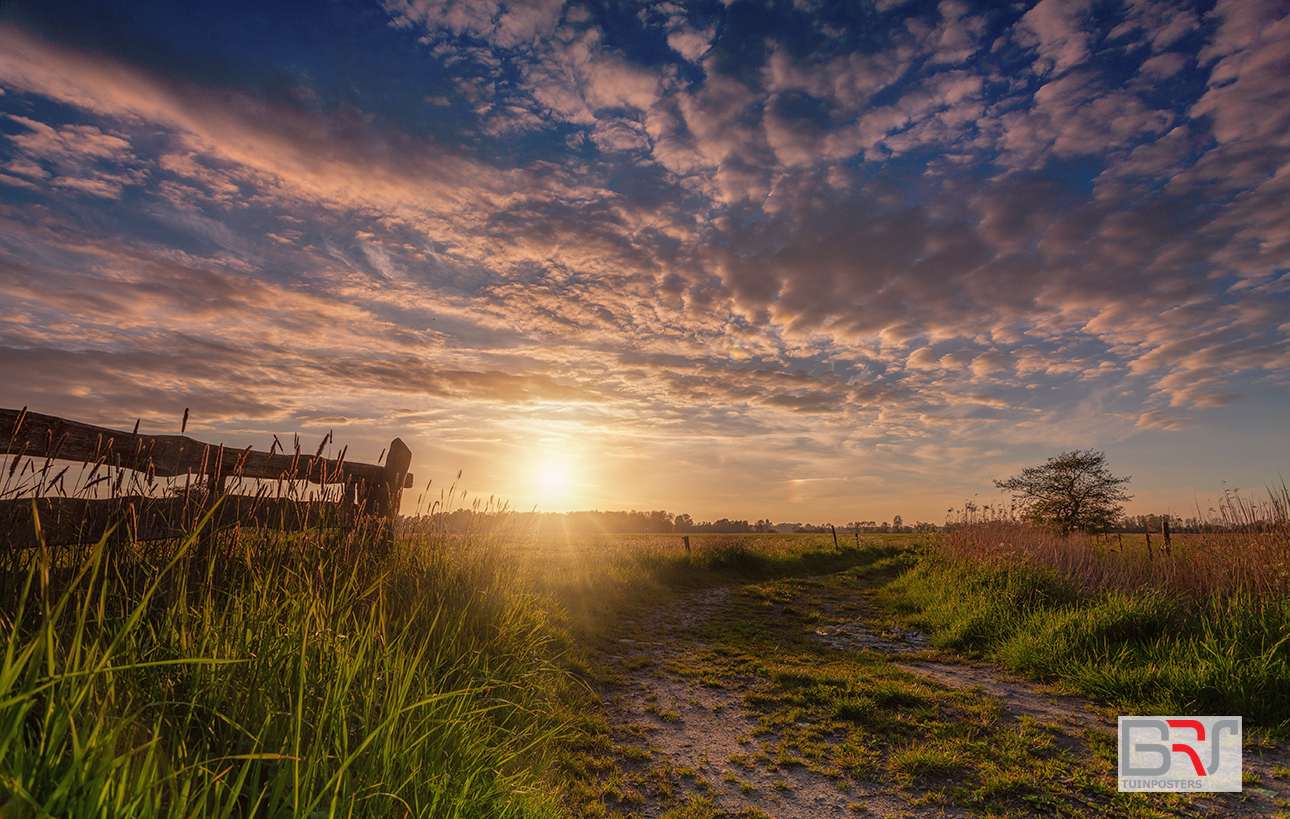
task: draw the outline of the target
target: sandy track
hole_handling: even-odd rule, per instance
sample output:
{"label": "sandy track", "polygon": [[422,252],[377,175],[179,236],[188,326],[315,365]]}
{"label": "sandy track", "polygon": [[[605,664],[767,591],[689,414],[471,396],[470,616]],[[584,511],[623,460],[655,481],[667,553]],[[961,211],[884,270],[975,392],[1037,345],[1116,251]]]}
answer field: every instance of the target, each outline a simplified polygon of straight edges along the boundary
{"label": "sandy track", "polygon": [[[621,760],[623,771],[652,771],[655,787],[639,788],[632,799],[616,807],[623,816],[656,819],[665,815],[777,817],[781,819],[845,816],[964,817],[979,815],[973,809],[927,803],[923,788],[851,778],[816,766],[768,766],[753,759],[773,736],[760,731],[760,715],[744,705],[744,694],[766,686],[766,681],[750,676],[722,680],[719,688],[679,669],[706,645],[693,632],[728,605],[729,589],[720,588],[690,593],[648,618],[627,623],[636,637],[622,640],[607,662],[624,682],[602,694],[608,719],[620,737],[648,748],[649,759]],[[1005,719],[1030,718],[1047,727],[1063,750],[1085,751],[1084,729],[1115,730],[1115,714],[1086,700],[1062,694],[985,664],[946,662],[929,650],[923,635],[898,629],[876,630],[862,619],[813,629],[813,638],[837,652],[865,650],[885,655],[897,667],[951,688],[972,690],[997,700]],[[1222,795],[1189,804],[1181,815],[1226,816],[1277,816],[1289,806],[1290,782],[1273,774],[1274,767],[1290,765],[1285,745],[1257,752],[1246,750],[1244,768],[1258,775],[1260,781],[1240,795]],[[1101,815],[1102,805],[1084,803],[1085,812],[1073,803],[1067,807],[1088,816]]]}

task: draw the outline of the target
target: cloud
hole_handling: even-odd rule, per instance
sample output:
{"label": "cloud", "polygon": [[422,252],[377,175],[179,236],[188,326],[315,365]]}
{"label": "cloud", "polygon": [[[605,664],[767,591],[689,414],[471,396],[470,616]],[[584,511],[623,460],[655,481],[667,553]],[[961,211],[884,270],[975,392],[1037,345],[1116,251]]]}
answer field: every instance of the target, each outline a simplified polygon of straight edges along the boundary
{"label": "cloud", "polygon": [[1106,152],[1133,146],[1142,140],[1167,131],[1173,122],[1172,113],[1151,108],[1134,94],[1106,89],[1095,75],[1073,71],[1042,86],[1034,95],[1035,106],[1028,112],[1007,114],[1003,117],[1004,143],[1017,167],[1039,169],[1052,157],[1067,158],[1085,155],[1102,155]]}
{"label": "cloud", "polygon": [[907,368],[922,370],[934,370],[940,367],[938,355],[930,348],[924,347],[916,350],[908,356],[905,362]]}
{"label": "cloud", "polygon": [[58,128],[25,117],[9,115],[8,119],[25,129],[9,136],[9,140],[22,154],[6,163],[6,169],[14,173],[60,187],[108,199],[118,198],[125,186],[141,182],[143,178],[138,170],[128,141],[91,125],[68,125]]}
{"label": "cloud", "polygon": [[264,399],[256,384],[239,385],[230,372],[217,367],[193,367],[194,348],[183,347],[159,354],[121,353],[37,347],[0,347],[0,377],[15,386],[6,398],[16,406],[30,406],[34,412],[57,407],[57,413],[85,422],[128,427],[135,418],[143,419],[142,428],[176,433],[185,409],[197,408],[202,424],[234,421],[242,424],[281,418],[282,407]]}
{"label": "cloud", "polygon": [[54,159],[91,159],[120,160],[130,156],[130,143],[116,136],[104,133],[96,126],[67,126],[56,129],[28,118],[11,115],[7,118],[25,127],[29,131],[11,136],[9,140],[31,156]]}
{"label": "cloud", "polygon": [[1168,413],[1152,413],[1143,413],[1138,419],[1138,426],[1150,429],[1169,429],[1170,432],[1196,425],[1196,418],[1187,418],[1182,415],[1172,415]]}
{"label": "cloud", "polygon": [[1052,73],[1059,75],[1085,62],[1090,54],[1090,32],[1084,28],[1092,7],[1090,0],[1042,0],[1022,16],[1015,30],[1017,39],[1022,45],[1037,50],[1038,58],[1033,69],[1039,75]]}
{"label": "cloud", "polygon": [[620,60],[609,58],[602,58],[585,65],[583,69],[587,100],[596,108],[622,107],[648,110],[658,99],[659,79],[648,72],[633,67]]}
{"label": "cloud", "polygon": [[[327,117],[312,112],[274,106],[239,92],[209,100],[201,89],[34,38],[11,26],[0,27],[0,72],[9,84],[124,123],[141,119],[169,129],[190,156],[206,158],[204,162],[249,170],[270,195],[293,196],[345,208],[382,207],[394,216],[426,225],[480,199],[504,200],[536,180],[521,173],[503,173],[428,139],[376,128],[350,112]],[[100,137],[78,143],[99,150],[120,145]]]}
{"label": "cloud", "polygon": [[970,365],[973,374],[979,378],[987,376],[993,373],[1008,369],[1008,358],[1002,354],[991,352],[987,352],[974,357]]}
{"label": "cloud", "polygon": [[944,0],[937,6],[942,19],[937,28],[930,33],[932,57],[933,63],[959,64],[966,61],[981,48],[981,39],[986,29],[987,21],[984,16],[976,16],[969,14],[969,5],[957,0]]}
{"label": "cloud", "polygon": [[699,31],[685,28],[669,33],[667,39],[668,45],[686,59],[692,62],[697,62],[709,51],[715,31],[711,30]]}
{"label": "cloud", "polygon": [[455,34],[464,34],[492,41],[503,46],[517,46],[532,41],[539,36],[550,32],[558,22],[563,0],[530,0],[504,3],[499,0],[383,0],[383,5],[392,16],[396,25],[409,26],[417,25],[432,29],[443,28]]}
{"label": "cloud", "polygon": [[1164,53],[1146,60],[1139,69],[1142,74],[1154,79],[1166,78],[1178,74],[1187,64],[1186,58],[1182,55],[1175,53]]}
{"label": "cloud", "polygon": [[648,135],[634,122],[621,120],[612,122],[598,121],[591,139],[602,152],[621,152],[648,151],[651,145]]}
{"label": "cloud", "polygon": [[1211,69],[1208,89],[1189,112],[1192,117],[1206,116],[1213,120],[1213,134],[1220,143],[1256,142],[1290,148],[1290,115],[1283,104],[1290,82],[1284,67],[1290,56],[1290,19],[1279,4],[1272,2],[1220,2],[1211,13],[1221,21],[1212,45],[1200,54],[1203,61],[1216,61]]}

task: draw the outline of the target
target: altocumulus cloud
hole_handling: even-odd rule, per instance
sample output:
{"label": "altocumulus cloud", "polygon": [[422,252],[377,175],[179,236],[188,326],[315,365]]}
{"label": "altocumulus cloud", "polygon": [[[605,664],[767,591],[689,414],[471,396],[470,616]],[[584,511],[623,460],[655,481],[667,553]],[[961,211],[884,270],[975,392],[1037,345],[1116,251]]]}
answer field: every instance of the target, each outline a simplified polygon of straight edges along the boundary
{"label": "altocumulus cloud", "polygon": [[[1094,429],[1101,442],[1147,430],[1195,429],[1196,416],[1269,390],[1282,397],[1290,364],[1290,18],[1278,0],[991,3],[757,4],[387,0],[371,7],[329,6],[304,26],[281,11],[242,16],[233,6],[188,12],[146,4],[96,5],[76,24],[68,10],[8,3],[0,27],[0,290],[9,307],[0,323],[0,373],[22,401],[59,403],[83,415],[162,415],[201,399],[213,418],[428,417],[473,403],[530,418],[542,408],[644,440],[723,442],[755,434],[787,452],[809,422],[825,451],[886,457],[895,470],[968,457],[946,435],[987,460],[1006,457],[998,442],[1065,443]],[[129,379],[153,385],[132,399]]]}

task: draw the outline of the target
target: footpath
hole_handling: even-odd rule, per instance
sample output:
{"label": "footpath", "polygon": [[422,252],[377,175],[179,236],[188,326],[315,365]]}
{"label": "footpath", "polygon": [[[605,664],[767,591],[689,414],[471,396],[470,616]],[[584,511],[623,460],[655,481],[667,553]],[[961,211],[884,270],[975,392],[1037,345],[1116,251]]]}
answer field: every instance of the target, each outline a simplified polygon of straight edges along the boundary
{"label": "footpath", "polygon": [[1174,817],[1290,817],[1290,756],[1284,743],[1245,748],[1245,792],[1213,795],[1121,794],[1116,791],[1116,711],[933,648],[923,634],[898,627],[872,596],[882,581],[855,571],[828,576],[695,591],[666,602],[649,615],[622,621],[618,635],[598,659],[607,680],[599,693],[609,724],[615,765],[598,773],[605,815],[648,819],[886,817],[1071,816]]}

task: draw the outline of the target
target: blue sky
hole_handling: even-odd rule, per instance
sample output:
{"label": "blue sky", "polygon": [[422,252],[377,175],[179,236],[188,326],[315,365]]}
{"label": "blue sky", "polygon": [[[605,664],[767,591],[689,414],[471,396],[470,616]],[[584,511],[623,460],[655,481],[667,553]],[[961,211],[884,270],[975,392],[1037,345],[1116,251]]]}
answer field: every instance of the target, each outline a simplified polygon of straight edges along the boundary
{"label": "blue sky", "polygon": [[521,509],[664,508],[702,518],[933,520],[1022,467],[1071,448],[1104,450],[1114,473],[1133,476],[1131,511],[1191,514],[1228,486],[1256,492],[1286,474],[1290,430],[1290,22],[1283,2],[781,3],[335,2],[314,3],[7,3],[0,12],[0,356],[1,405],[168,433],[189,406],[196,435],[244,446],[297,430],[308,440],[329,431],[370,459],[396,434],[412,446],[418,477],[505,499]]}

